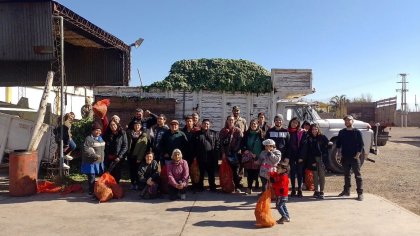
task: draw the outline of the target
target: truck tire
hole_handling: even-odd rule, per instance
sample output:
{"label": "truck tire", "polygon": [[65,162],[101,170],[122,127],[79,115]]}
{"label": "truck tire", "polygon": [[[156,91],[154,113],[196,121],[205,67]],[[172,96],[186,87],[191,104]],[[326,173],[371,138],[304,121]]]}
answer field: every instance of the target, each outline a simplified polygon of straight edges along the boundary
{"label": "truck tire", "polygon": [[[341,159],[338,159],[336,156],[337,149],[336,146],[335,141],[334,139],[333,144],[329,157],[329,161],[328,165],[326,165],[329,170],[335,173],[339,174],[343,174],[345,172],[341,163]],[[362,152],[360,156],[360,160],[361,166],[361,168],[363,164],[365,159],[365,153],[363,149]]]}
{"label": "truck tire", "polygon": [[338,159],[336,155],[337,151],[335,140],[333,141],[333,145],[330,151],[329,156],[329,163],[327,164],[326,165],[329,170],[335,173],[341,174],[344,173],[343,168],[341,163],[341,159]]}
{"label": "truck tire", "polygon": [[387,142],[386,140],[378,140],[378,141],[377,145],[380,146],[385,146]]}

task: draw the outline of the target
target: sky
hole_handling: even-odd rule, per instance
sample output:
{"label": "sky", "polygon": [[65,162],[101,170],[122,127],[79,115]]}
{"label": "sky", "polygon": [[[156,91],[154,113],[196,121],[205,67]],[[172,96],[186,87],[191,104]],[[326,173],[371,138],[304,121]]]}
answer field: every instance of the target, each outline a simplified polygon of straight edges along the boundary
{"label": "sky", "polygon": [[374,101],[396,96],[399,104],[401,95],[396,89],[401,89],[401,80],[400,73],[407,73],[407,101],[409,109],[415,110],[415,94],[420,104],[420,1],[414,0],[252,0],[122,0],[118,1],[104,0],[58,0],[60,3],[101,28],[129,44],[142,37],[145,41],[138,49],[132,48],[132,68],[130,86],[140,86],[138,71],[144,86],[164,79],[169,73],[171,65],[178,60],[206,58],[244,59],[257,63],[270,71],[274,68],[285,69],[313,69],[313,86],[316,90],[315,94],[308,95],[307,99],[325,101],[336,95],[344,95],[351,99],[370,95]]}

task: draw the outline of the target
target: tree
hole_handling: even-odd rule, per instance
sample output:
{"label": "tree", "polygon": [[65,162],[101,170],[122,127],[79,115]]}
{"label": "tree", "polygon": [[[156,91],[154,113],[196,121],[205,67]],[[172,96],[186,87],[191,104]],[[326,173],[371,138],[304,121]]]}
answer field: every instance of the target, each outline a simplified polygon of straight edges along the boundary
{"label": "tree", "polygon": [[346,104],[350,102],[349,101],[346,97],[346,95],[339,95],[341,96],[336,95],[330,99],[330,102],[332,109],[335,113],[336,117],[342,117],[347,114]]}
{"label": "tree", "polygon": [[353,99],[353,102],[372,102],[372,95],[369,93],[365,93],[367,94],[362,93],[360,97],[357,97]]}
{"label": "tree", "polygon": [[244,60],[222,59],[197,59],[193,60],[181,60],[176,62],[171,66],[170,73],[163,81],[156,82],[149,86],[149,88],[158,88],[167,90],[180,89],[191,91],[203,90],[220,91],[233,91],[259,93],[264,93],[272,91],[271,77],[270,72],[254,62]]}

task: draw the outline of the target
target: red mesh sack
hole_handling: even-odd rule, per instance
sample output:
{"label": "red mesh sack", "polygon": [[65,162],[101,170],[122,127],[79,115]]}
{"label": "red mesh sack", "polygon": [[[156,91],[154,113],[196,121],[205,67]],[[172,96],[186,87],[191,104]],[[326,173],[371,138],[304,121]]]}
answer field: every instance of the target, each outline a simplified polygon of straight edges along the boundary
{"label": "red mesh sack", "polygon": [[113,194],[111,188],[110,188],[105,184],[102,182],[100,182],[96,181],[94,187],[94,192],[95,196],[99,199],[99,202],[105,202],[113,198]]}
{"label": "red mesh sack", "polygon": [[233,176],[232,170],[227,161],[225,156],[222,158],[222,162],[219,168],[219,174],[220,184],[223,192],[230,193],[231,193],[234,191],[234,187]]}
{"label": "red mesh sack", "polygon": [[200,178],[200,173],[199,166],[198,162],[196,158],[194,158],[194,159],[191,166],[190,170],[190,174],[192,183],[197,184],[199,182]]}
{"label": "red mesh sack", "polygon": [[119,199],[123,198],[124,194],[123,188],[118,184],[112,184],[109,186],[111,189],[113,194],[113,198],[118,199]]}
{"label": "red mesh sack", "polygon": [[101,119],[105,117],[107,112],[108,107],[110,104],[110,99],[104,99],[96,102],[95,105],[92,106],[94,113],[97,117],[101,118]]}
{"label": "red mesh sack", "polygon": [[57,193],[61,191],[62,190],[61,186],[58,186],[53,183],[54,182],[46,181],[39,181],[37,184],[37,192],[40,193]]}
{"label": "red mesh sack", "polygon": [[169,186],[168,179],[167,168],[165,164],[163,167],[162,165],[160,176],[160,182],[161,180],[160,186],[161,192],[165,194],[168,193],[168,184]]}
{"label": "red mesh sack", "polygon": [[308,169],[305,169],[305,183],[306,189],[310,191],[314,191],[315,188],[314,183],[313,171]]}
{"label": "red mesh sack", "polygon": [[272,215],[270,206],[271,202],[271,198],[272,192],[270,188],[268,188],[262,195],[257,202],[254,214],[256,218],[256,226],[259,227],[270,227],[275,226],[276,222]]}

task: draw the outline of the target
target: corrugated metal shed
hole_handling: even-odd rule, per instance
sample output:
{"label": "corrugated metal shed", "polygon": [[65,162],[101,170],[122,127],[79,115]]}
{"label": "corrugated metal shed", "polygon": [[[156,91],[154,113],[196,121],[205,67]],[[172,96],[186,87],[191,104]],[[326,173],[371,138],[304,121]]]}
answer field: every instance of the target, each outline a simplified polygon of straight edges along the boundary
{"label": "corrugated metal shed", "polygon": [[[44,86],[46,75],[48,70],[58,71],[58,57],[60,49],[57,45],[59,38],[56,33],[59,27],[53,17],[60,16],[64,18],[64,57],[66,85],[71,86],[94,86],[103,85],[124,86],[128,85],[130,77],[130,47],[119,39],[98,27],[64,6],[56,2],[48,0],[34,0],[10,1],[0,0],[0,86]],[[58,77],[55,81],[56,86],[59,82]]]}

